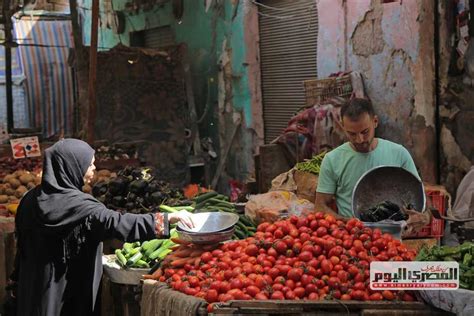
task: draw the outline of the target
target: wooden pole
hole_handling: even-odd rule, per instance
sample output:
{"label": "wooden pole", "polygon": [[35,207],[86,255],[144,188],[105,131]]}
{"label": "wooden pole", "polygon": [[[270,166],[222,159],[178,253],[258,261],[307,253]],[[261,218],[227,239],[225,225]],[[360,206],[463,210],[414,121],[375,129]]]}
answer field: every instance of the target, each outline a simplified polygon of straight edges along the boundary
{"label": "wooden pole", "polygon": [[99,0],[92,0],[91,40],[90,47],[90,53],[89,76],[89,105],[88,120],[87,124],[88,128],[87,135],[87,140],[91,145],[94,141],[94,131],[96,115],[96,101],[97,57],[98,35],[99,4]]}
{"label": "wooden pole", "polygon": [[11,47],[13,42],[12,35],[12,26],[10,10],[10,6],[11,4],[9,0],[3,0],[2,14],[4,21],[5,43],[4,50],[5,56],[5,66],[6,88],[6,97],[7,119],[7,129],[8,133],[12,133],[14,129],[13,99],[12,88],[13,85],[12,80],[12,64]]}

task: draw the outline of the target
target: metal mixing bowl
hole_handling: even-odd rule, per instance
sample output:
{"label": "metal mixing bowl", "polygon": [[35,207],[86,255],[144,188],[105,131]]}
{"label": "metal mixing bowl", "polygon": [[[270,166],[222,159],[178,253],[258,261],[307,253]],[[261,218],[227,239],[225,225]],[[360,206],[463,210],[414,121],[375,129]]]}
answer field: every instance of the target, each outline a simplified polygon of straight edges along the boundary
{"label": "metal mixing bowl", "polygon": [[180,239],[189,242],[196,244],[214,244],[231,239],[234,233],[235,227],[233,226],[230,228],[222,231],[209,233],[196,233],[185,231],[178,226],[176,230]]}
{"label": "metal mixing bowl", "polygon": [[425,207],[425,196],[423,184],[417,177],[410,172],[400,167],[386,166],[379,166],[367,171],[358,181],[353,191],[352,198],[352,210],[355,217],[360,218],[360,214],[370,208],[386,200],[388,200],[401,206],[411,204],[416,211],[422,212]]}
{"label": "metal mixing bowl", "polygon": [[239,218],[238,214],[223,212],[204,212],[202,213],[196,213],[192,215],[192,218],[194,223],[194,227],[190,228],[185,225],[181,222],[178,223],[178,227],[183,231],[194,233],[213,233],[217,232],[224,231],[232,227],[238,222]]}

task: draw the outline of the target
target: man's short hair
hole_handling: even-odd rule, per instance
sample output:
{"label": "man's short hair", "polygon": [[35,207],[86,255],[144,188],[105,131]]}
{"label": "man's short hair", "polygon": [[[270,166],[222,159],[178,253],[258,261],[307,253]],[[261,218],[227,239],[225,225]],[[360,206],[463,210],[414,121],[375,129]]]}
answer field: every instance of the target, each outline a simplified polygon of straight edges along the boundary
{"label": "man's short hair", "polygon": [[349,118],[351,120],[356,120],[362,115],[366,113],[373,117],[375,114],[373,107],[371,103],[368,99],[362,98],[354,98],[345,103],[341,108],[341,119],[345,117]]}

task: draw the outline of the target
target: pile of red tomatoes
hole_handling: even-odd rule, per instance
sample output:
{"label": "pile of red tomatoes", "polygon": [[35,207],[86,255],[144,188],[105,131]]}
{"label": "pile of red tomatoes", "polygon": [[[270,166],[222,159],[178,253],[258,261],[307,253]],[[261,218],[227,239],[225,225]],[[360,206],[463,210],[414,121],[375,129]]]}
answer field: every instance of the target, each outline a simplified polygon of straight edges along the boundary
{"label": "pile of red tomatoes", "polygon": [[254,237],[225,243],[211,252],[202,253],[199,265],[187,265],[182,269],[165,269],[160,281],[166,281],[172,288],[187,294],[203,298],[209,302],[224,302],[230,300],[264,300],[268,299],[287,300],[307,299],[312,300],[330,299],[371,301],[394,300],[414,301],[412,293],[386,290],[374,291],[369,288],[369,267],[371,261],[411,261],[417,256],[389,234],[384,234],[378,229],[366,228],[358,219],[351,219],[346,221],[338,220],[333,216],[318,212],[304,217],[292,216],[288,219],[270,223],[260,224]]}

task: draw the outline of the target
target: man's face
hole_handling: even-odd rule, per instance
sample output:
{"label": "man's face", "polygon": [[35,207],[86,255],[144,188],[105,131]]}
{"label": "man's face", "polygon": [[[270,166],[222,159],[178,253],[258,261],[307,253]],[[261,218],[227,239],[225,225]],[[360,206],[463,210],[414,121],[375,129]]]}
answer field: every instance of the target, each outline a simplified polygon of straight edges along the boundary
{"label": "man's face", "polygon": [[355,120],[353,120],[345,116],[342,119],[342,124],[347,137],[349,141],[357,152],[365,153],[369,152],[374,148],[371,148],[375,135],[375,129],[378,124],[378,119],[375,114],[372,118],[368,113],[364,113]]}

